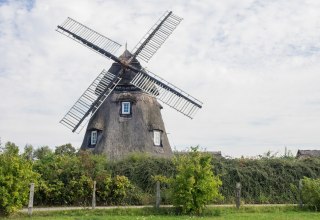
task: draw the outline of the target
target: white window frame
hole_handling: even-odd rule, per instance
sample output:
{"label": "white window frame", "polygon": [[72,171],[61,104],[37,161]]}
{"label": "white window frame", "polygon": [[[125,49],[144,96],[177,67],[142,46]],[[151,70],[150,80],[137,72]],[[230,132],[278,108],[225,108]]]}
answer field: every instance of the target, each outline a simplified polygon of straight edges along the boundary
{"label": "white window frame", "polygon": [[157,146],[161,146],[161,131],[159,130],[153,130],[153,137],[154,145]]}
{"label": "white window frame", "polygon": [[96,145],[97,141],[97,132],[98,131],[94,130],[92,131],[91,132],[91,145]]}
{"label": "white window frame", "polygon": [[[121,110],[121,114],[126,115],[132,114],[131,113],[131,103],[129,102],[122,102]],[[128,107],[127,111],[125,111],[125,105],[128,105]]]}

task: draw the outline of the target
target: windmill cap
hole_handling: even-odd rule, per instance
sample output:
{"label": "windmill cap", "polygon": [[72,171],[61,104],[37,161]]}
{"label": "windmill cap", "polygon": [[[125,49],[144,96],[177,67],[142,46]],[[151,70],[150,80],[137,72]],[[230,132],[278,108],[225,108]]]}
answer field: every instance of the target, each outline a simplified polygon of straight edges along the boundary
{"label": "windmill cap", "polygon": [[132,57],[132,55],[127,49],[122,53],[124,54],[120,55],[120,59],[128,59]]}

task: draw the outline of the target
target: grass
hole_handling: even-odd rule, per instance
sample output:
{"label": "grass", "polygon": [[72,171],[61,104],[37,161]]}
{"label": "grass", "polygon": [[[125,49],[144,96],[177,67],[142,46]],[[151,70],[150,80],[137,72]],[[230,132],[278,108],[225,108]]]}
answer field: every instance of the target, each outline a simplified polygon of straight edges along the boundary
{"label": "grass", "polygon": [[9,219],[50,220],[107,220],[111,219],[126,220],[165,220],[199,219],[199,218],[204,220],[209,219],[219,220],[222,219],[244,219],[248,220],[253,219],[255,220],[260,219],[292,220],[315,219],[320,219],[320,213],[308,211],[303,211],[294,206],[270,207],[265,206],[263,207],[241,207],[239,210],[233,207],[220,207],[208,208],[201,217],[195,216],[179,215],[176,209],[172,208],[162,208],[158,210],[151,208],[120,208],[96,210],[79,210],[34,212],[32,217],[28,217],[26,213],[18,213],[15,215],[4,219]]}

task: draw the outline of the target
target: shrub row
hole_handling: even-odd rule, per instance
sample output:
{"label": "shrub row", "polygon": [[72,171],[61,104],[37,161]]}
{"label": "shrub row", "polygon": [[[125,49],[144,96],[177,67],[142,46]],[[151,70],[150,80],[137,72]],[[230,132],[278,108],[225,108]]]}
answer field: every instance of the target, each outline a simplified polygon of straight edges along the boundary
{"label": "shrub row", "polygon": [[[89,152],[76,152],[72,145],[68,144],[56,148],[55,153],[47,147],[43,147],[34,151],[31,146],[27,146],[24,153],[19,156],[24,161],[29,160],[28,165],[32,171],[32,177],[26,180],[36,181],[34,205],[46,206],[69,205],[91,205],[93,179],[97,182],[97,205],[116,205],[127,204],[131,205],[154,204],[155,182],[153,177],[158,176],[172,177],[177,172],[172,159],[158,158],[151,157],[144,154],[133,154],[122,160],[116,161],[107,161],[105,155],[93,155]],[[298,199],[295,188],[303,177],[320,178],[320,159],[307,159],[301,160],[290,157],[277,158],[273,157],[264,157],[253,159],[244,158],[236,159],[213,157],[211,163],[214,173],[220,177],[222,184],[220,191],[224,198],[220,203],[234,203],[235,186],[237,181],[242,183],[242,202],[247,203],[296,203]],[[162,184],[162,191],[163,203],[172,204],[167,195],[166,184]],[[0,170],[8,169],[1,164]],[[9,144],[7,151],[11,150]]]}

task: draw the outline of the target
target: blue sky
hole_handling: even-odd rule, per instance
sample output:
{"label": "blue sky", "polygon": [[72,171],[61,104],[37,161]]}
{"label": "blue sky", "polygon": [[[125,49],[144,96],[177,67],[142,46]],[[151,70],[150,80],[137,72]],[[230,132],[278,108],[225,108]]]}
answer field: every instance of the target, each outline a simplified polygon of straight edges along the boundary
{"label": "blue sky", "polygon": [[[122,44],[128,43],[128,48],[132,49],[140,39],[166,10],[172,10],[184,20],[148,64],[141,62],[155,73],[204,102],[203,109],[199,111],[194,119],[190,120],[169,107],[165,106],[162,112],[172,148],[180,150],[192,145],[198,145],[209,150],[221,150],[224,155],[237,156],[251,156],[270,151],[282,153],[286,147],[294,153],[299,149],[320,149],[320,72],[320,13],[320,2],[316,0],[294,0],[290,1],[252,0],[198,1],[187,0],[171,1],[128,1],[80,0],[0,1],[0,99],[0,135],[2,142],[13,141],[22,147],[27,143],[36,146],[48,145],[52,147],[69,142],[79,147],[84,134],[74,134],[58,123],[65,113],[102,69],[110,66],[111,62],[56,32],[55,28],[69,16]],[[124,48],[120,48],[119,55]]]}

